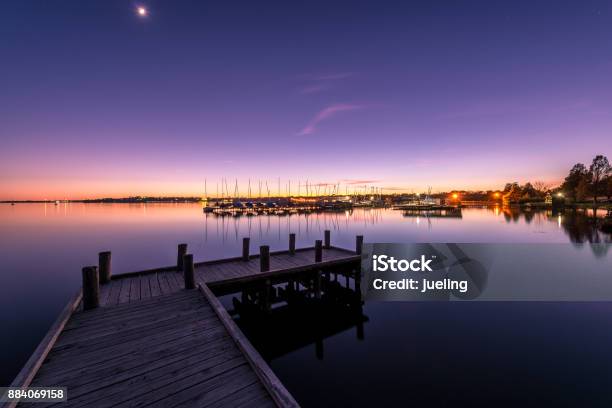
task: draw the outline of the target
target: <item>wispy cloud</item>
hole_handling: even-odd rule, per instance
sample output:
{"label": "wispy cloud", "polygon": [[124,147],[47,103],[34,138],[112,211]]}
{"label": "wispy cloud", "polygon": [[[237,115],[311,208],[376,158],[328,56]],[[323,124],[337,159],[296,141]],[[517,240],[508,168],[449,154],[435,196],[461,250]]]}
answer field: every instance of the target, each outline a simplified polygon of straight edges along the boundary
{"label": "wispy cloud", "polygon": [[329,119],[339,113],[344,112],[358,110],[363,108],[363,105],[347,104],[336,104],[327,107],[316,114],[311,120],[298,134],[300,136],[309,135],[315,132],[319,123],[328,119]]}
{"label": "wispy cloud", "polygon": [[321,92],[326,90],[332,87],[332,82],[343,80],[354,76],[356,74],[352,72],[334,72],[336,73],[316,74],[310,74],[302,75],[300,78],[308,83],[298,91],[302,94],[312,94]]}
{"label": "wispy cloud", "polygon": [[301,80],[312,81],[329,81],[345,79],[355,76],[354,72],[345,71],[343,72],[332,72],[312,74],[304,74],[296,77]]}
{"label": "wispy cloud", "polygon": [[351,77],[355,75],[355,73],[351,72],[338,72],[336,73],[331,73],[319,75],[312,75],[311,78],[312,80],[321,81],[337,80],[344,79]]}
{"label": "wispy cloud", "polygon": [[344,184],[355,185],[359,185],[376,183],[380,182],[380,180],[370,179],[343,179],[339,181]]}
{"label": "wispy cloud", "polygon": [[329,88],[329,86],[325,84],[314,84],[316,85],[311,85],[303,87],[299,92],[302,94],[311,94],[320,92],[325,90]]}

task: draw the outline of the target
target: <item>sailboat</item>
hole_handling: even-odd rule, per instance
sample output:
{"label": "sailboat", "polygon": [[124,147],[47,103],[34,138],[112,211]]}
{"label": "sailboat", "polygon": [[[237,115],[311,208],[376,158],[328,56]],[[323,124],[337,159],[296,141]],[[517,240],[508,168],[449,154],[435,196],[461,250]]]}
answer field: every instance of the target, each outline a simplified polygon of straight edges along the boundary
{"label": "sailboat", "polygon": [[214,211],[214,207],[211,207],[209,204],[207,193],[207,181],[205,178],[205,188],[204,197],[206,205],[203,208],[203,212],[206,213],[211,213]]}

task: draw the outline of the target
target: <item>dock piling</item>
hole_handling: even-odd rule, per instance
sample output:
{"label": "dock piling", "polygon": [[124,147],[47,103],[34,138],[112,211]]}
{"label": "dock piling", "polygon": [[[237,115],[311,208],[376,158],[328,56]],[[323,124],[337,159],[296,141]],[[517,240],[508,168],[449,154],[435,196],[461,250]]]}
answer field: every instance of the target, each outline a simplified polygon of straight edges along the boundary
{"label": "dock piling", "polygon": [[261,245],[263,246],[260,246],[260,271],[262,272],[266,272],[270,270],[270,255],[269,246],[265,245]]}
{"label": "dock piling", "polygon": [[363,242],[363,236],[361,235],[357,235],[356,238],[356,253],[357,255],[361,255],[362,254]]}
{"label": "dock piling", "polygon": [[315,262],[322,262],[322,241],[320,240],[316,240],[315,243]]}
{"label": "dock piling", "polygon": [[84,310],[88,310],[96,308],[99,306],[99,283],[98,266],[88,266],[82,268],[83,288],[83,306]]}
{"label": "dock piling", "polygon": [[243,239],[242,256],[242,260],[246,262],[250,261],[249,260],[250,240],[250,238],[248,237],[244,237]]}
{"label": "dock piling", "polygon": [[327,250],[328,249],[331,247],[331,239],[330,230],[325,230],[324,233],[324,246]]}
{"label": "dock piling", "polygon": [[187,245],[186,243],[182,243],[178,245],[177,262],[177,271],[182,273],[183,269],[183,258],[187,253]]}
{"label": "dock piling", "polygon": [[289,252],[291,255],[295,255],[295,251],[296,235],[295,233],[290,233],[289,236]]}
{"label": "dock piling", "polygon": [[194,269],[193,254],[185,254],[183,257],[184,281],[185,289],[195,289],[195,282]]}
{"label": "dock piling", "polygon": [[99,252],[99,266],[98,264],[99,272],[99,277],[101,285],[102,284],[110,283],[112,274],[111,269],[111,252],[109,251]]}

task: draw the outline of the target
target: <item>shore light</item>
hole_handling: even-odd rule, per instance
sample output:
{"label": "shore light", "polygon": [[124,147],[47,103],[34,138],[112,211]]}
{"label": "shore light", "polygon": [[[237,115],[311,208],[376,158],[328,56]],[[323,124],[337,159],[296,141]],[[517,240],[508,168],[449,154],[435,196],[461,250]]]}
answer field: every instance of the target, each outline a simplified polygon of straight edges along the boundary
{"label": "shore light", "polygon": [[458,198],[458,194],[457,193],[453,193],[452,197],[453,199],[457,199]]}

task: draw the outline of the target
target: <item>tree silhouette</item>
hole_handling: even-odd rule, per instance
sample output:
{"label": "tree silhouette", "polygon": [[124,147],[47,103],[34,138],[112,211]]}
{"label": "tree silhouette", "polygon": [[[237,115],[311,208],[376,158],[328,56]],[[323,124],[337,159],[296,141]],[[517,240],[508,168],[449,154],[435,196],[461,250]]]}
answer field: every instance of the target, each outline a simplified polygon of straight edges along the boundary
{"label": "tree silhouette", "polygon": [[597,201],[597,196],[601,191],[602,182],[612,171],[612,169],[608,161],[607,157],[602,155],[598,155],[594,158],[589,170],[591,178],[593,189],[593,202],[596,203]]}
{"label": "tree silhouette", "polygon": [[588,171],[585,165],[581,163],[576,163],[572,168],[562,184],[561,188],[565,193],[568,196],[576,200],[577,190],[579,185],[582,180],[588,178]]}

